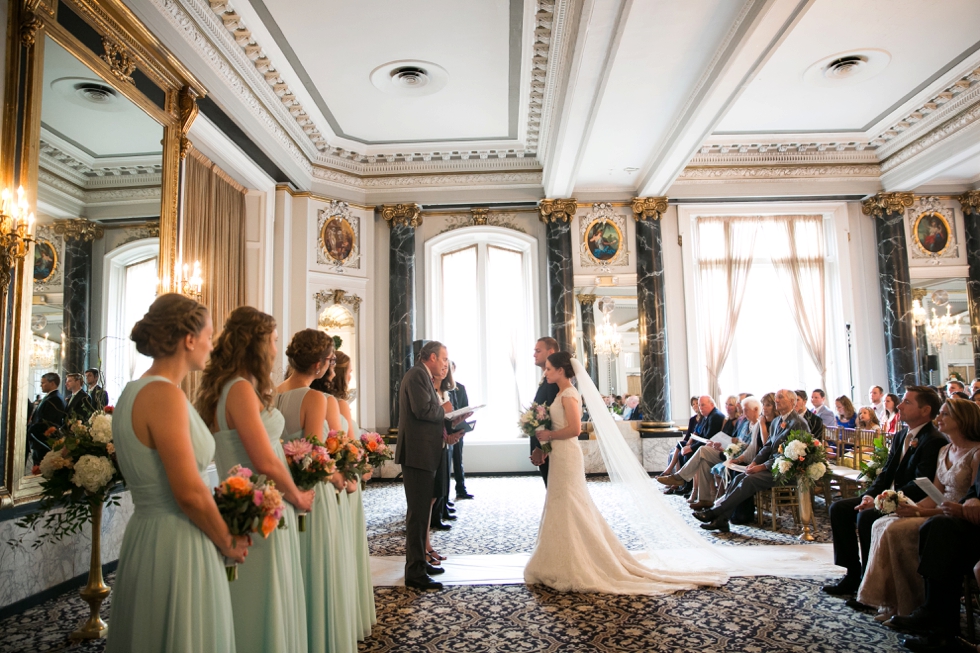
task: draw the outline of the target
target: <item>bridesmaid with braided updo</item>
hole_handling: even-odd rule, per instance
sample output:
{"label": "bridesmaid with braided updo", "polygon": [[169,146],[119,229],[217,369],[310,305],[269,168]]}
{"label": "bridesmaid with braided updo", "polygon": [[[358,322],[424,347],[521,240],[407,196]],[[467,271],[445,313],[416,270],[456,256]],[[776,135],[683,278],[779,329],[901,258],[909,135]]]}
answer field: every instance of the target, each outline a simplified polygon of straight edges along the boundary
{"label": "bridesmaid with braided updo", "polygon": [[242,563],[247,555],[248,539],[231,536],[208,487],[207,470],[216,448],[207,427],[189,403],[179,386],[189,372],[203,370],[211,350],[212,320],[205,306],[180,294],[164,294],[155,300],[144,317],[134,326],[131,337],[140,353],[153,358],[153,363],[141,378],[128,384],[117,402],[112,423],[113,440],[119,465],[127,483],[135,507],[123,539],[113,597],[106,651],[113,653],[147,652],[168,653],[199,651],[233,653],[236,649],[231,600],[221,555]]}

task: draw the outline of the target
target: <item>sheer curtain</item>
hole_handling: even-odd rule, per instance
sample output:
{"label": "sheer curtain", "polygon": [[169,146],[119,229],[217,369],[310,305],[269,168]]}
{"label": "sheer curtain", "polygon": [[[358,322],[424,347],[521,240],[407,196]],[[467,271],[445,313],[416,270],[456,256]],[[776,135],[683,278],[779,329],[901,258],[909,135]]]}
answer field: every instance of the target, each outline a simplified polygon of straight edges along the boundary
{"label": "sheer curtain", "polygon": [[719,377],[729,356],[754,256],[757,233],[762,224],[761,218],[741,218],[707,217],[698,219],[697,259],[698,263],[698,294],[701,307],[700,314],[705,341],[705,363],[708,374],[709,394],[713,397],[720,397]]}
{"label": "sheer curtain", "polygon": [[779,244],[771,250],[771,259],[780,278],[782,287],[806,350],[820,375],[822,388],[826,388],[826,371],[827,367],[824,234],[822,215],[806,216],[779,216],[767,220],[766,227],[773,230],[773,241]]}

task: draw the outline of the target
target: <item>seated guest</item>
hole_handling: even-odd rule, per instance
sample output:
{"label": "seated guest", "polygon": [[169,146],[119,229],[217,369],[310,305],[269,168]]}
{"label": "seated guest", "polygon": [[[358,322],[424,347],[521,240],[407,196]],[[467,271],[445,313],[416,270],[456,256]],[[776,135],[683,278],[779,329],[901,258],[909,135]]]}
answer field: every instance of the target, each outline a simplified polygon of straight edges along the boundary
{"label": "seated guest", "polygon": [[824,437],[824,425],[822,419],[808,409],[806,404],[808,396],[805,390],[796,390],[797,400],[796,410],[808,425],[808,431],[816,438],[822,440]]}
{"label": "seated guest", "polygon": [[735,396],[730,396],[726,399],[725,406],[726,414],[720,431],[733,438],[736,425],[741,416],[740,411],[739,399]]}
{"label": "seated guest", "polygon": [[947,396],[950,396],[957,392],[965,392],[965,384],[955,378],[951,378],[946,384]]}
{"label": "seated guest", "polygon": [[[857,595],[857,600],[864,605],[878,607],[882,621],[896,614],[907,615],[924,601],[924,589],[922,580],[917,571],[918,561],[919,528],[928,517],[942,514],[942,510],[927,496],[914,504],[899,506],[895,514],[880,519],[873,524],[871,547],[866,571]],[[952,398],[942,405],[936,423],[939,430],[951,442],[940,449],[934,483],[935,487],[943,494],[946,502],[957,503],[968,493],[980,465],[980,408],[976,404],[964,399]]]}
{"label": "seated guest", "polygon": [[970,400],[970,396],[966,392],[958,391],[947,395],[947,398],[959,398],[963,399]]}
{"label": "seated guest", "polygon": [[796,411],[797,396],[795,392],[784,389],[777,392],[775,396],[778,418],[773,421],[770,437],[747,468],[745,474],[740,475],[729,487],[724,496],[716,502],[712,508],[694,513],[695,517],[703,522],[702,528],[708,530],[717,530],[721,532],[729,532],[729,519],[738,506],[761,490],[772,488],[776,484],[772,472],[772,466],[781,446],[793,430],[807,431],[808,425]]}
{"label": "seated guest", "polygon": [[838,583],[824,586],[822,590],[831,595],[847,595],[856,592],[860,584],[869,555],[873,523],[883,515],[874,508],[874,498],[883,491],[890,488],[900,491],[913,501],[921,501],[927,495],[913,482],[917,477],[934,478],[939,451],[947,442],[932,423],[942,404],[937,393],[924,386],[909,386],[898,409],[905,426],[894,436],[886,463],[861,497],[842,499],[833,503],[830,511],[834,550],[834,563],[848,571]]}
{"label": "seated guest", "polygon": [[[732,460],[732,464],[743,465],[750,464],[760,449],[768,439],[768,429],[766,421],[763,417],[763,404],[750,396],[742,401],[744,421],[739,423],[739,428],[736,432],[736,439],[747,446],[739,455]],[[723,462],[712,467],[712,474],[722,479],[722,488],[726,487],[728,474],[724,473],[726,469]]]}
{"label": "seated guest", "polygon": [[869,390],[869,396],[870,404],[877,416],[879,423],[884,422],[885,416],[885,410],[884,397],[885,393],[881,386],[874,385]]}
{"label": "seated guest", "polygon": [[882,432],[889,434],[895,434],[900,424],[900,418],[898,414],[897,407],[900,401],[896,394],[890,393],[885,397],[886,415],[886,421],[882,426]]}
{"label": "seated guest", "polygon": [[980,404],[980,391],[976,391],[971,398],[973,402],[978,404],[979,406]]}
{"label": "seated guest", "polygon": [[[698,398],[698,406],[703,418],[697,425],[693,434],[689,433],[687,437],[676,445],[675,450],[665,474],[671,473],[677,470],[690,459],[694,452],[701,448],[703,443],[690,437],[692,435],[696,435],[704,439],[709,439],[721,430],[725,417],[717,408],[712,398],[706,395]],[[674,488],[667,492],[671,494],[689,493],[690,489],[689,484],[679,488]]]}
{"label": "seated guest", "polygon": [[109,398],[108,394],[99,383],[100,373],[97,368],[91,368],[85,371],[85,379],[91,401],[97,411],[109,405]]}
{"label": "seated guest", "polygon": [[46,432],[51,428],[59,429],[63,424],[65,417],[65,404],[58,390],[60,383],[60,376],[56,373],[50,372],[42,375],[40,382],[41,390],[45,394],[39,401],[31,416],[28,426],[28,441],[34,465],[39,465],[45,454],[51,450],[50,439]]}
{"label": "seated guest", "polygon": [[842,395],[835,400],[835,405],[837,413],[837,426],[841,428],[847,428],[852,429],[856,427],[856,411],[849,397]]}
{"label": "seated guest", "polygon": [[862,430],[869,430],[879,432],[882,430],[877,415],[871,407],[866,406],[859,408],[855,428]]}
{"label": "seated guest", "polygon": [[761,400],[762,406],[762,415],[763,425],[766,429],[767,434],[773,421],[777,416],[775,400],[775,394],[770,392],[763,395]]}
{"label": "seated guest", "polygon": [[79,420],[86,421],[95,410],[90,397],[84,390],[82,383],[82,375],[78,373],[70,373],[66,375],[66,389],[68,393],[66,404],[66,418],[70,420]]}
{"label": "seated guest", "polygon": [[836,417],[833,411],[826,406],[826,394],[824,390],[817,388],[811,394],[810,400],[813,407],[813,413],[823,421],[825,427],[837,427],[837,422]]}
{"label": "seated guest", "polygon": [[639,406],[640,401],[639,397],[635,395],[630,395],[625,401],[625,407],[623,415],[623,420],[635,421],[639,421],[643,420],[642,410]]}
{"label": "seated guest", "polygon": [[693,433],[697,425],[701,421],[702,417],[699,408],[699,397],[692,397],[690,402],[693,414],[689,420],[687,433]]}
{"label": "seated guest", "polygon": [[973,394],[980,392],[980,378],[976,378],[971,384],[970,393]]}

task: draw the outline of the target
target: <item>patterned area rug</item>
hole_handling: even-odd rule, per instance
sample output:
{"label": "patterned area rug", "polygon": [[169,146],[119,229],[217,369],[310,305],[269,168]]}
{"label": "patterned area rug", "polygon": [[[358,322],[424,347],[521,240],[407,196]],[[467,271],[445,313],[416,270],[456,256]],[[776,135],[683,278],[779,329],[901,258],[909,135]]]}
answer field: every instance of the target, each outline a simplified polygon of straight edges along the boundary
{"label": "patterned area rug", "polygon": [[[898,635],[818,590],[824,579],[733,578],[725,587],[699,590],[663,597],[634,597],[557,593],[535,586],[459,586],[424,594],[401,587],[375,588],[379,622],[360,651],[459,652],[463,653],[589,651],[658,651],[680,653],[709,650],[761,653],[794,652],[874,652],[902,650]],[[545,490],[539,476],[521,477],[482,477],[468,479],[467,485],[476,500],[456,502],[459,517],[450,531],[433,533],[435,546],[445,553],[470,554],[530,552],[533,548]],[[0,653],[27,651],[103,652],[104,641],[71,645],[66,637],[88,610],[74,591],[0,622]],[[372,555],[398,555],[404,552],[404,494],[400,483],[370,483],[365,499]],[[708,540],[738,546],[765,544],[796,544],[798,532],[787,513],[777,533],[753,527],[735,527],[729,536],[702,534]],[[589,483],[591,493],[619,536],[633,549],[642,548],[638,536],[630,529],[607,480],[593,477]],[[817,500],[817,541],[829,541],[829,529],[824,506]],[[682,514],[690,513],[679,497],[670,500]],[[109,619],[109,603],[103,606],[103,617]]]}

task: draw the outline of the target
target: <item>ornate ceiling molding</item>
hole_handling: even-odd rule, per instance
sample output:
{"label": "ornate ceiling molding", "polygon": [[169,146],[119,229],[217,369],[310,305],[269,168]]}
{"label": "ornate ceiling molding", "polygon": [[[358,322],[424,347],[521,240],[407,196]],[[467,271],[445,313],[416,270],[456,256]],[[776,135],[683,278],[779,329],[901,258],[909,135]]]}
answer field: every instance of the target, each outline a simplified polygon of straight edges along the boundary
{"label": "ornate ceiling molding", "polygon": [[878,164],[866,164],[864,165],[819,165],[773,166],[686,167],[677,180],[682,181],[756,179],[821,178],[879,178],[881,170]]}
{"label": "ornate ceiling molding", "polygon": [[149,186],[160,185],[162,178],[162,164],[125,166],[101,167],[94,168],[41,139],[39,149],[39,167],[48,171],[83,189],[114,187]]}
{"label": "ornate ceiling molding", "polygon": [[317,167],[313,170],[315,179],[356,189],[382,189],[387,190],[410,189],[422,187],[483,187],[504,185],[510,187],[518,186],[539,187],[542,181],[541,171],[526,172],[476,173],[385,176],[361,178],[350,174],[324,167]]}
{"label": "ornate ceiling molding", "polygon": [[882,172],[886,172],[898,166],[940,142],[946,139],[977,121],[980,117],[980,100],[968,110],[961,113],[887,159],[882,164]]}
{"label": "ornate ceiling molding", "polygon": [[879,193],[874,196],[867,199],[862,202],[862,213],[870,216],[874,218],[882,218],[887,215],[892,214],[904,214],[905,210],[914,203],[914,195],[910,192],[897,192],[893,193]]}

